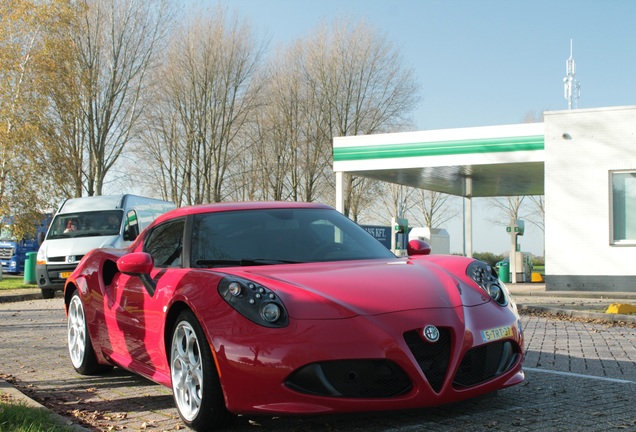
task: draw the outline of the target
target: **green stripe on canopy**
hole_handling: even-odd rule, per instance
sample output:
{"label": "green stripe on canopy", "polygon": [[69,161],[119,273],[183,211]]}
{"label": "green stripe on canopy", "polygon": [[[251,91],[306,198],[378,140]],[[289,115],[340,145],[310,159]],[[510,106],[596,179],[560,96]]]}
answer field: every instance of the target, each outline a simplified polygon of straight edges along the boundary
{"label": "green stripe on canopy", "polygon": [[492,153],[544,150],[544,135],[536,135],[536,136],[472,139],[447,141],[389,144],[340,147],[333,147],[333,153],[334,161],[347,161],[381,159],[432,156],[446,156],[464,154]]}

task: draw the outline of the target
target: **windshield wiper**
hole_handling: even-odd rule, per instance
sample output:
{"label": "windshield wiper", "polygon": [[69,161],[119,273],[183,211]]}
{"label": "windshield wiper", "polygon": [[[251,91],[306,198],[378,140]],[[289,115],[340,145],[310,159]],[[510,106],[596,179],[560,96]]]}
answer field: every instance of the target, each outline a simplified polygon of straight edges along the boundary
{"label": "windshield wiper", "polygon": [[275,259],[261,258],[256,259],[242,259],[238,260],[216,259],[199,259],[195,261],[195,265],[210,266],[249,266],[264,265],[287,264],[294,264],[303,263],[303,261],[298,261]]}
{"label": "windshield wiper", "polygon": [[289,260],[280,259],[260,258],[253,259],[241,259],[241,265],[258,265],[265,264],[265,265],[269,264],[273,265],[278,264],[296,264],[303,263],[303,261]]}
{"label": "windshield wiper", "polygon": [[54,235],[50,235],[50,236],[46,238],[46,240],[59,239],[64,238],[68,238],[72,237],[68,234],[58,234]]}
{"label": "windshield wiper", "polygon": [[104,235],[96,231],[88,231],[90,232],[85,232],[74,235],[72,236],[75,237],[87,237],[98,236],[102,236]]}

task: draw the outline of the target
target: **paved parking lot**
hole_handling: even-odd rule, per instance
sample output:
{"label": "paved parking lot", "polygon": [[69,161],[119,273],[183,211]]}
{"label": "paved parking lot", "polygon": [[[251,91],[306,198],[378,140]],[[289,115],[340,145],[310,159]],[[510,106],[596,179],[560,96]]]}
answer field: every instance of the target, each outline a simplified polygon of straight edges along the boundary
{"label": "paved parking lot", "polygon": [[[274,430],[279,431],[481,431],[485,430],[526,431],[591,431],[636,430],[636,332],[634,328],[576,321],[565,321],[525,314],[522,319],[526,341],[526,383],[501,391],[495,395],[439,408],[397,412],[315,417],[241,417],[228,429],[234,431]],[[119,369],[107,375],[94,377],[83,377],[75,373],[68,359],[66,348],[65,318],[61,298],[0,304],[0,378],[10,382],[34,399],[56,411],[77,419],[91,430],[166,431],[184,429],[175,409],[170,390]]]}

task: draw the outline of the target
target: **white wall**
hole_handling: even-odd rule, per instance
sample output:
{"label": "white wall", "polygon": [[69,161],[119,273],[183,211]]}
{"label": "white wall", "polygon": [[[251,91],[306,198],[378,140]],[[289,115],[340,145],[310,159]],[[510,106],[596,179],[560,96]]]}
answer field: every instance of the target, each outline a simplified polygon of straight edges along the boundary
{"label": "white wall", "polygon": [[[636,169],[636,106],[549,112],[544,113],[545,133],[545,219],[546,280],[549,284],[551,274],[556,281],[561,276],[599,276],[608,275],[622,278],[622,283],[636,275],[636,246],[614,246],[610,244],[610,196],[611,192],[610,171],[615,170]],[[600,279],[595,279],[599,290],[606,288]],[[636,290],[636,284],[631,290]]]}

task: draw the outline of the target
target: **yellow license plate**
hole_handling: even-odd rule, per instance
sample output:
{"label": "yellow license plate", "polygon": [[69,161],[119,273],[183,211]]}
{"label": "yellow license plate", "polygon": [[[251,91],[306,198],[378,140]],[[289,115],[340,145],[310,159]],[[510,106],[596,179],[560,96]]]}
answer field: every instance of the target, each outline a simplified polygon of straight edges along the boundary
{"label": "yellow license plate", "polygon": [[510,326],[501,327],[487,330],[481,330],[481,335],[484,342],[488,342],[510,337],[513,337],[512,327]]}
{"label": "yellow license plate", "polygon": [[61,272],[60,271],[59,276],[61,279],[65,279],[69,277],[72,273],[73,272]]}

